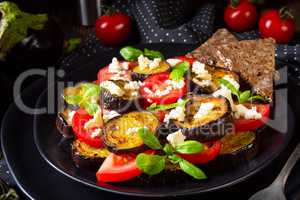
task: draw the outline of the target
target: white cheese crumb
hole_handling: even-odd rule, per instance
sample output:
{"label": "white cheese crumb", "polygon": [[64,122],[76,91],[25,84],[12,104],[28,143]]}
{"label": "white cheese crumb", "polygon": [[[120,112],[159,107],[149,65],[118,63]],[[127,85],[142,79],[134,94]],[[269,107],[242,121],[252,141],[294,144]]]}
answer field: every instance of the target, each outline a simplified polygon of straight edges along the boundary
{"label": "white cheese crumb", "polygon": [[113,61],[109,64],[108,71],[111,73],[117,73],[123,70],[122,69],[122,68],[117,58],[115,57],[111,60]]}
{"label": "white cheese crumb", "polygon": [[168,135],[167,137],[167,141],[174,147],[179,144],[183,143],[186,138],[182,133],[182,132],[183,131],[179,130],[173,133]]}
{"label": "white cheese crumb", "polygon": [[131,134],[138,133],[138,130],[142,128],[149,129],[146,127],[131,127],[133,128],[128,128],[125,133],[125,134],[130,135]]}
{"label": "white cheese crumb", "polygon": [[124,89],[129,90],[138,90],[140,88],[141,84],[141,82],[139,81],[130,81],[128,82],[124,85]]}
{"label": "white cheese crumb", "polygon": [[251,109],[249,109],[243,105],[242,104],[238,104],[237,106],[236,104],[236,111],[234,113],[234,117],[237,118],[237,119],[242,117],[246,119],[261,119],[262,117],[261,113],[257,112],[257,108],[254,106],[253,105]]}
{"label": "white cheese crumb", "polygon": [[169,79],[164,82],[172,86],[172,88],[176,89],[180,89],[184,87],[185,83],[185,82],[182,78],[180,81],[169,80]]}
{"label": "white cheese crumb", "polygon": [[214,107],[214,104],[209,102],[207,103],[201,103],[200,107],[196,114],[194,115],[194,119],[200,119],[204,116],[208,114],[210,110],[211,111]]}
{"label": "white cheese crumb", "polygon": [[164,122],[167,123],[171,120],[169,119],[174,119],[180,121],[184,121],[185,115],[185,107],[181,106],[177,106],[176,108],[171,110],[168,114],[165,115]]}
{"label": "white cheese crumb", "polygon": [[173,67],[174,66],[180,63],[181,62],[183,61],[179,59],[167,59],[166,61],[169,65]]}
{"label": "white cheese crumb", "polygon": [[139,66],[142,70],[148,68],[151,70],[156,68],[159,67],[160,61],[161,63],[161,58],[154,58],[154,60],[151,60],[146,57],[145,57],[142,55],[141,54],[138,58],[138,64]]}
{"label": "white cheese crumb", "polygon": [[101,136],[102,132],[103,131],[99,128],[95,129],[91,134],[91,138],[95,138],[99,136]]}
{"label": "white cheese crumb", "polygon": [[103,115],[103,119],[105,123],[114,118],[120,116],[120,115],[117,111],[111,110],[112,111],[104,110]]}
{"label": "white cheese crumb", "polygon": [[[209,74],[208,70],[205,69],[205,64],[202,63],[198,61],[194,61],[192,67],[192,72],[196,74],[197,79],[195,78],[193,79],[199,86],[206,87],[210,85],[211,83],[212,78],[211,74]],[[202,80],[198,80],[198,78],[200,79]]]}
{"label": "white cheese crumb", "polygon": [[67,121],[71,123],[72,123],[73,118],[76,112],[77,111],[72,111],[68,113],[68,120]]}
{"label": "white cheese crumb", "polygon": [[152,90],[150,90],[147,86],[146,88],[145,86],[144,91],[149,94],[153,94]]}
{"label": "white cheese crumb", "polygon": [[101,111],[101,109],[97,109],[99,110],[94,114],[93,118],[88,121],[84,124],[84,129],[88,129],[101,127],[103,124],[102,116]]}
{"label": "white cheese crumb", "polygon": [[198,75],[201,74],[207,74],[208,72],[205,68],[205,64],[202,63],[198,61],[194,61],[196,62],[193,62],[192,67],[192,72],[193,72]]}
{"label": "white cheese crumb", "polygon": [[108,90],[111,94],[116,95],[120,97],[124,95],[125,93],[119,86],[112,81],[105,81],[101,83],[100,86],[101,87],[102,87]]}

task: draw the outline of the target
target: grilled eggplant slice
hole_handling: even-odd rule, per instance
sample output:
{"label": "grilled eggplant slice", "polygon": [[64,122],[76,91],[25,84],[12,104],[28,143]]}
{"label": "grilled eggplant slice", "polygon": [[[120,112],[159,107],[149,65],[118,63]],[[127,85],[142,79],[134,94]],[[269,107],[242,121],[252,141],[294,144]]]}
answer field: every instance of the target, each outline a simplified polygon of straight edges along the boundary
{"label": "grilled eggplant slice", "polygon": [[152,133],[156,134],[157,130],[159,126],[159,121],[152,113],[148,112],[141,112],[136,111],[127,113],[120,117],[114,119],[110,121],[105,125],[104,134],[104,141],[108,149],[116,153],[129,152],[140,152],[145,151],[146,147],[143,142],[143,141],[139,136],[137,132],[139,128],[148,128]]}
{"label": "grilled eggplant slice", "polygon": [[214,160],[212,164],[220,167],[224,170],[224,168],[230,168],[249,161],[255,157],[259,151],[259,135],[254,132],[246,131],[248,132],[242,132],[233,134],[229,134],[225,136],[221,139],[222,143],[222,149],[220,155]]}
{"label": "grilled eggplant slice", "polygon": [[167,62],[163,61],[161,61],[159,67],[152,69],[146,68],[145,70],[143,67],[143,69],[139,66],[137,66],[133,68],[132,77],[133,80],[142,81],[144,81],[147,77],[151,75],[168,71],[170,68],[169,64]]}
{"label": "grilled eggplant slice", "polygon": [[56,119],[56,125],[57,129],[64,137],[70,139],[68,138],[73,138],[74,134],[73,133],[72,126],[72,122],[70,121],[70,117],[69,117],[72,110],[68,109],[65,109],[65,110],[59,113]]}
{"label": "grilled eggplant slice", "polygon": [[71,150],[73,162],[75,163],[76,167],[89,170],[96,171],[104,160],[110,153],[106,148],[98,149],[91,147],[88,145],[78,140],[76,140],[71,144],[72,152]]}
{"label": "grilled eggplant slice", "polygon": [[[193,96],[191,101],[186,105],[186,113],[185,120],[182,122],[174,120],[170,122],[170,126],[174,127],[174,125],[183,132],[187,139],[196,140],[201,142],[205,142],[222,138],[225,134],[233,132],[232,122],[232,118],[231,113],[230,106],[227,100],[223,98],[218,98],[207,96]],[[204,115],[199,118],[194,117],[198,111],[202,103],[210,103],[214,105],[214,107]]]}
{"label": "grilled eggplant slice", "polygon": [[211,80],[209,85],[206,85],[202,84],[203,79],[197,77],[196,74],[192,73],[192,88],[195,91],[208,94],[212,93],[220,88],[219,79],[220,79],[226,75],[230,76],[237,81],[239,81],[239,76],[235,73],[228,70],[217,67],[209,66],[210,65],[205,65],[205,68],[211,76]]}
{"label": "grilled eggplant slice", "polygon": [[120,97],[111,93],[108,89],[102,88],[100,93],[102,106],[106,109],[110,110],[114,110],[118,112],[118,113],[122,113],[130,111],[135,108],[135,101],[138,101],[139,95],[138,89],[132,90],[134,89],[125,89],[124,87],[126,83],[129,83],[127,81],[120,80],[114,81],[113,82],[117,85],[124,91],[124,95]]}

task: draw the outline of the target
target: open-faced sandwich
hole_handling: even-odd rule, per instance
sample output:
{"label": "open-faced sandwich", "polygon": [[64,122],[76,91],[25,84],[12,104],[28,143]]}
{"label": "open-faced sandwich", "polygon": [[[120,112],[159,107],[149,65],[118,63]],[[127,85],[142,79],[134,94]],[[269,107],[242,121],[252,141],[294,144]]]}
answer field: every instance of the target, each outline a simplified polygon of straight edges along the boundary
{"label": "open-faced sandwich", "polygon": [[238,41],[227,30],[219,30],[203,45],[188,55],[165,59],[161,52],[147,49],[141,50],[131,47],[125,47],[120,50],[123,60],[114,57],[108,66],[101,68],[95,82],[81,82],[72,87],[65,88],[63,95],[66,107],[57,116],[57,128],[63,136],[71,139],[72,158],[76,166],[85,170],[95,170],[98,182],[119,182],[129,180],[139,176],[143,173],[151,176],[170,171],[180,170],[196,179],[207,179],[206,173],[201,170],[202,166],[214,160],[227,160],[228,165],[239,163],[235,161],[249,161],[257,154],[259,145],[258,141],[258,130],[268,121],[270,110],[270,103],[273,98],[273,76],[275,71],[274,50],[274,42],[269,39],[245,41]]}

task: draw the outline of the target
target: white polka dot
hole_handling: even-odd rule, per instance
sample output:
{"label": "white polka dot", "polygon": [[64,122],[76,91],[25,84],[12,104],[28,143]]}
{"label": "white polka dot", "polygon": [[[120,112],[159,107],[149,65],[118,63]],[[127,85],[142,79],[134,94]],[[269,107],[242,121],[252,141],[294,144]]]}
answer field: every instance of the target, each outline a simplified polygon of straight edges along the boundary
{"label": "white polka dot", "polygon": [[153,35],[156,37],[159,35],[156,33]]}
{"label": "white polka dot", "polygon": [[179,33],[178,32],[178,36],[181,36],[183,34]]}
{"label": "white polka dot", "polygon": [[159,39],[160,42],[163,42],[163,39]]}
{"label": "white polka dot", "polygon": [[169,36],[169,33],[166,33],[166,36]]}
{"label": "white polka dot", "polygon": [[172,38],[171,41],[172,42],[176,41]]}

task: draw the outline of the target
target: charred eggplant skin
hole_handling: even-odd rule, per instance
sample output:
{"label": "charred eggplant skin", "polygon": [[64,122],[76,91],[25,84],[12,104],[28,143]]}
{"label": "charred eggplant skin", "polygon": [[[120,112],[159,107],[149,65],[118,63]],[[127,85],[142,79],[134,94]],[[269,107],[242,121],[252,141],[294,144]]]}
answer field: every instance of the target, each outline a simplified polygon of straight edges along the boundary
{"label": "charred eggplant skin", "polygon": [[[75,140],[71,145],[71,156],[74,163],[77,168],[85,169],[88,170],[93,171],[97,171],[106,157],[107,157],[109,153],[106,149],[100,150],[102,149],[95,149],[83,143],[78,140]],[[93,154],[90,153],[94,151],[95,153]],[[99,153],[103,153],[100,156]]]}
{"label": "charred eggplant skin", "polygon": [[62,113],[58,113],[56,120],[56,125],[57,129],[62,135],[64,137],[68,139],[70,139],[74,137],[74,133],[73,132],[72,126],[68,124],[68,123],[64,117]]}
{"label": "charred eggplant skin", "polygon": [[132,72],[131,75],[132,80],[135,81],[143,81],[150,75],[145,74],[135,73],[137,72]]}
{"label": "charred eggplant skin", "polygon": [[[186,139],[192,140],[196,140],[202,142],[206,142],[214,140],[217,140],[234,131],[232,115],[231,114],[231,110],[228,102],[225,98],[221,100],[225,102],[223,106],[226,106],[224,113],[216,119],[214,119],[205,124],[192,126],[193,127],[184,127],[180,125],[183,123],[179,123],[171,120],[169,123],[169,127],[172,127],[173,130],[177,128],[177,130],[181,130],[182,132],[186,137]],[[192,97],[193,100],[186,105],[186,110],[192,103],[193,105],[193,101],[202,101],[202,100],[207,98],[209,100],[213,99],[219,101],[217,100],[221,98],[218,98],[206,96],[196,96]]]}
{"label": "charred eggplant skin", "polygon": [[153,134],[157,134],[157,131],[159,127],[159,122],[157,118],[153,114],[149,112],[144,112],[134,111],[125,114],[118,118],[113,119],[105,125],[104,134],[104,142],[109,151],[119,154],[120,153],[139,153],[145,151],[147,148],[138,134],[136,130],[132,132],[128,133],[128,131],[137,128],[143,128],[147,127]]}
{"label": "charred eggplant skin", "polygon": [[102,101],[102,106],[104,109],[113,110],[118,111],[116,112],[122,113],[127,112],[133,110],[134,106],[134,100],[127,100],[117,96],[111,94],[107,89],[103,88],[102,88],[100,93],[101,103]]}

